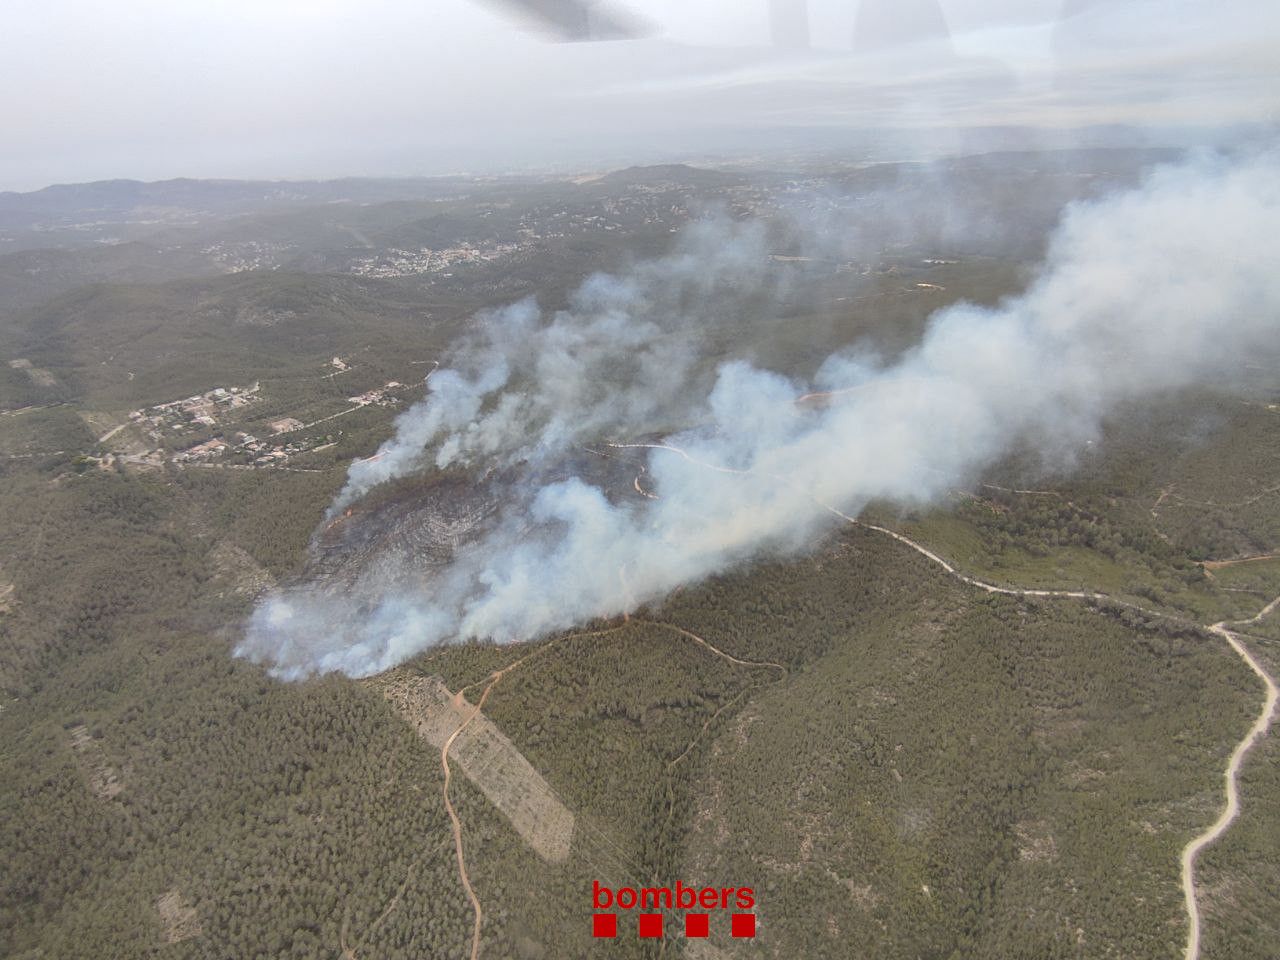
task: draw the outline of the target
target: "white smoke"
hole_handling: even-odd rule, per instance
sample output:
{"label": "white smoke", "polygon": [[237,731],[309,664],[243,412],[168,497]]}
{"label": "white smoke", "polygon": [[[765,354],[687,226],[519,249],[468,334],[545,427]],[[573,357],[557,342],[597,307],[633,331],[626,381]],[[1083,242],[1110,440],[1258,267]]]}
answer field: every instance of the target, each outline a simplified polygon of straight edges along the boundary
{"label": "white smoke", "polygon": [[[1043,270],[1025,293],[992,309],[961,303],[935,314],[920,344],[889,363],[856,351],[833,356],[804,384],[741,360],[722,363],[706,389],[697,385],[698,317],[733,278],[754,289],[752,271],[765,260],[758,235],[715,254],[703,244],[624,280],[597,278],[581,289],[571,309],[546,320],[527,302],[488,318],[484,337],[459,355],[456,369],[432,377],[429,399],[401,418],[379,461],[354,466],[340,504],[359,496],[374,483],[424,464],[528,464],[581,440],[650,432],[676,415],[698,425],[662,441],[681,450],[644,449],[648,484],[659,499],[615,501],[578,478],[532,485],[486,535],[463,551],[424,596],[393,593],[354,600],[298,586],[261,604],[238,653],[269,663],[284,678],[335,670],[358,676],[383,670],[434,644],[468,638],[527,639],[595,617],[612,616],[759,554],[800,550],[833,520],[828,505],[853,516],[874,498],[926,503],[974,477],[1018,442],[1062,452],[1098,435],[1102,415],[1123,401],[1204,381],[1230,385],[1243,359],[1280,354],[1280,257],[1273,234],[1280,217],[1280,165],[1273,154],[1242,160],[1207,158],[1159,170],[1133,191],[1069,209],[1055,235]],[[795,404],[795,398],[812,390],[835,391],[824,404]]]}
{"label": "white smoke", "polygon": [[687,411],[703,331],[719,316],[741,305],[744,295],[776,293],[781,274],[770,274],[767,241],[759,223],[733,224],[719,215],[697,223],[682,236],[674,254],[636,267],[627,276],[593,275],[573,294],[568,308],[545,318],[534,300],[528,299],[479,317],[480,330],[455,350],[454,368],[437,371],[428,379],[429,397],[398,418],[395,434],[373,457],[352,464],[347,483],[329,512],[333,515],[380,483],[423,467],[547,460],[575,443],[600,437],[604,431],[647,430]]}

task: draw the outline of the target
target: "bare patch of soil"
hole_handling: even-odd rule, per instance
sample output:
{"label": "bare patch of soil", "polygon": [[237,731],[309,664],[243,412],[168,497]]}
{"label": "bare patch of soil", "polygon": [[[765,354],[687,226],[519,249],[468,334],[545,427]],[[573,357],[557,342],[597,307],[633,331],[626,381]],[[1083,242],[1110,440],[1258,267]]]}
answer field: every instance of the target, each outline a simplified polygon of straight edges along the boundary
{"label": "bare patch of soil", "polygon": [[438,676],[423,677],[397,671],[375,681],[386,698],[426,742],[440,748],[457,732],[448,752],[451,759],[509,821],[516,831],[542,859],[561,863],[568,858],[574,827],[574,818],[541,775],[488,718],[480,714],[459,730],[476,709],[463,696],[451,693]]}
{"label": "bare patch of soil", "polygon": [[203,931],[196,909],[187,904],[179,890],[171,889],[159,897],[156,902],[156,908],[160,916],[164,930],[163,935],[166,943],[176,943],[200,936]]}
{"label": "bare patch of soil", "polygon": [[85,725],[78,725],[70,730],[71,746],[79,757],[89,779],[90,790],[102,800],[111,800],[123,791],[124,785],[117,770],[109,762],[99,742],[94,739]]}

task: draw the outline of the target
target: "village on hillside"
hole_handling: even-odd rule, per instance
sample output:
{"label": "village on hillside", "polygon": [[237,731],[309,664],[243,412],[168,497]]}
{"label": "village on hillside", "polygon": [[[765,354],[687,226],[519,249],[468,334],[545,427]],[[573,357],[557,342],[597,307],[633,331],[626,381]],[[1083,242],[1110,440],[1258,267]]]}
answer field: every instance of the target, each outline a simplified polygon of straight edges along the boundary
{"label": "village on hillside", "polygon": [[[266,400],[260,380],[246,385],[216,386],[204,392],[131,411],[127,420],[98,439],[104,450],[100,457],[86,457],[105,468],[113,466],[157,467],[167,462],[181,466],[220,466],[246,468],[283,467],[298,455],[325,449],[335,444],[335,433],[326,426],[348,414],[370,407],[394,408],[404,400],[399,394],[407,385],[391,379],[383,385],[345,398],[346,408],[307,422],[299,415],[254,416],[254,410]],[[339,356],[329,361],[330,377],[352,370],[351,365]]]}

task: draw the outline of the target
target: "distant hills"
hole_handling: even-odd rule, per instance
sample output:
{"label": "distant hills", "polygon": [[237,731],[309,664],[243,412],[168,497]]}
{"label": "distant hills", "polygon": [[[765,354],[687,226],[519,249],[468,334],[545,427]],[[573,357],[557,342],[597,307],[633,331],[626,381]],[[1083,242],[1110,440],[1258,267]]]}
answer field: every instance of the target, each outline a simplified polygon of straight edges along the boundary
{"label": "distant hills", "polygon": [[473,182],[467,178],[439,178],[371,179],[357,178],[316,181],[266,181],[210,180],[183,178],[152,182],[122,179],[76,184],[57,184],[30,193],[0,192],[0,228],[29,226],[63,218],[83,219],[91,214],[112,222],[144,217],[158,217],[184,211],[212,214],[231,214],[261,209],[265,205],[279,205],[351,202],[355,203],[413,199],[438,199],[452,195]]}

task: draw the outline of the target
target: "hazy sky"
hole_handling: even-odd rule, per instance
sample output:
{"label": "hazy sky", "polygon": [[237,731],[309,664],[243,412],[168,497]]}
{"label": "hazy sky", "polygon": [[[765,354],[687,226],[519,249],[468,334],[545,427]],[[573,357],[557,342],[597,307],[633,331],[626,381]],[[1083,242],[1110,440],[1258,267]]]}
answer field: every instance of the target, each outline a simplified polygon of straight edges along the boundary
{"label": "hazy sky", "polygon": [[[1103,123],[1168,125],[1273,121],[1280,116],[1280,83],[1274,56],[1280,36],[1280,3],[1251,0],[1064,0],[1074,16],[1062,19],[1063,0],[940,0],[953,37],[950,47],[902,50],[869,57],[850,54],[859,1],[809,0],[814,52],[804,57],[780,57],[770,49],[766,0],[630,0],[624,5],[654,26],[649,39],[595,44],[549,44],[489,0],[43,0],[9,6],[0,22],[0,189],[32,189],[51,183],[114,177],[159,178],[175,176],[290,177],[518,169],[557,161],[707,149],[721,133],[768,148],[770,130],[820,127],[838,131],[885,127],[942,128],[1012,124],[1067,128]],[[901,0],[860,0],[902,10]]]}

